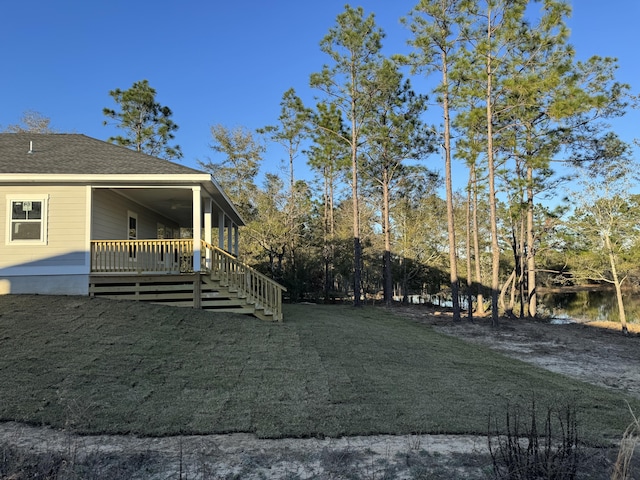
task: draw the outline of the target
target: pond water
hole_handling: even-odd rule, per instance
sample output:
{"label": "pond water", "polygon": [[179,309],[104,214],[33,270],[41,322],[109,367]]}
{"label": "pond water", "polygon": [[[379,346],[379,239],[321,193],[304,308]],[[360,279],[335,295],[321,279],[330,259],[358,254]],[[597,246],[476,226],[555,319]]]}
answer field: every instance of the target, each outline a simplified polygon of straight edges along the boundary
{"label": "pond water", "polygon": [[[556,323],[565,323],[562,321],[608,321],[619,322],[619,316],[616,298],[614,290],[584,290],[580,291],[567,291],[548,293],[542,293],[538,295],[538,315],[549,317],[556,320]],[[627,323],[640,323],[640,292],[626,291],[623,294]],[[408,298],[409,303],[416,304],[430,303],[439,307],[452,308],[451,299],[440,295],[413,295]],[[460,302],[462,310],[467,308],[467,297],[461,297]],[[403,301],[399,296],[395,301]]]}
{"label": "pond water", "polygon": [[[559,319],[575,319],[581,321],[610,321],[619,322],[619,317],[615,291],[605,290],[587,291],[552,293],[546,293],[539,295],[539,313]],[[628,322],[640,322],[640,294],[636,292],[624,292],[624,298],[625,310]]]}

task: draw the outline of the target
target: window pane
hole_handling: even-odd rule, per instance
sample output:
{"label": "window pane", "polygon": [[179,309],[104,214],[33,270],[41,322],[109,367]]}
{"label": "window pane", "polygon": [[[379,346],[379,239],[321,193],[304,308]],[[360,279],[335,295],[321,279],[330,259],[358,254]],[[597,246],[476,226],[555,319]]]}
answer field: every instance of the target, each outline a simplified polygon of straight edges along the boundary
{"label": "window pane", "polygon": [[27,213],[27,217],[30,219],[41,219],[42,217],[42,202],[38,201],[32,201],[31,203],[30,201],[31,207],[31,211],[30,209]]}
{"label": "window pane", "polygon": [[128,240],[136,240],[137,238],[137,218],[132,216],[129,216]]}
{"label": "window pane", "polygon": [[27,219],[26,212],[23,208],[23,202],[19,201],[16,201],[12,202],[12,219],[16,220],[21,219]]}
{"label": "window pane", "polygon": [[42,218],[42,201],[12,201],[12,220],[31,219],[36,219],[38,220]]}
{"label": "window pane", "polygon": [[12,222],[11,240],[41,240],[41,222]]}

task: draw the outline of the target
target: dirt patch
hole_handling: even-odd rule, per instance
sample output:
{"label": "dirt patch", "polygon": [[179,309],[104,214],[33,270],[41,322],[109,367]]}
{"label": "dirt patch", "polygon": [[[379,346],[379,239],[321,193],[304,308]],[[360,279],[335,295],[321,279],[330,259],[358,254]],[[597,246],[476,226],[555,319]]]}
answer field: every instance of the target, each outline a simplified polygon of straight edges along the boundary
{"label": "dirt patch", "polygon": [[[0,425],[0,444],[14,446],[24,462],[27,454],[34,468],[40,463],[40,470],[52,470],[41,466],[55,464],[59,466],[56,478],[79,478],[202,479],[256,479],[377,478],[420,478],[417,472],[432,475],[424,478],[452,478],[445,475],[453,469],[465,472],[465,478],[486,478],[483,472],[490,466],[486,440],[482,437],[434,435],[353,437],[335,439],[295,439],[263,440],[249,434],[212,435],[157,438],[140,438],[132,436],[79,436],[46,428],[32,427],[10,422]],[[3,457],[7,458],[6,446]]]}
{"label": "dirt patch", "polygon": [[[482,479],[491,478],[491,462],[486,437],[476,436],[429,435],[353,437],[336,439],[295,439],[265,440],[246,434],[146,438],[106,435],[80,436],[67,432],[9,422],[0,424],[0,454],[3,460],[0,470],[0,478],[41,478],[184,479],[275,479],[346,478],[387,479]],[[625,337],[619,332],[581,324],[556,325],[545,322],[503,320],[499,329],[491,329],[488,319],[454,324],[446,314],[422,307],[395,307],[394,312],[446,334],[487,346],[511,357],[594,384],[621,391],[640,398],[640,337],[636,335]],[[590,464],[581,478],[609,478],[616,450],[585,452],[584,462]]]}
{"label": "dirt patch", "polygon": [[502,319],[498,329],[491,328],[489,319],[476,319],[473,324],[466,321],[455,324],[451,321],[450,315],[425,308],[397,307],[396,312],[418,322],[432,326],[437,331],[488,347],[510,357],[593,384],[621,391],[640,399],[640,335],[632,332],[640,332],[640,324],[630,324],[631,335],[622,335],[619,324],[610,322],[586,323],[568,323],[562,322]]}

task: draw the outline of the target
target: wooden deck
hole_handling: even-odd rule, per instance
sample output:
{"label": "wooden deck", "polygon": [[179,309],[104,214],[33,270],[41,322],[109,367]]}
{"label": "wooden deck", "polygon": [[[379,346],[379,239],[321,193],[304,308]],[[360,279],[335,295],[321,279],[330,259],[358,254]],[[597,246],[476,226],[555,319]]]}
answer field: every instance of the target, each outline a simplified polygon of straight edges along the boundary
{"label": "wooden deck", "polygon": [[[198,250],[193,248],[193,240],[180,240],[92,241],[91,256],[92,261],[89,294],[94,296],[168,304],[178,306],[250,314],[265,320],[282,321],[282,293],[287,289],[238,260],[226,252],[203,241]],[[194,257],[199,259],[199,270],[194,269]]]}

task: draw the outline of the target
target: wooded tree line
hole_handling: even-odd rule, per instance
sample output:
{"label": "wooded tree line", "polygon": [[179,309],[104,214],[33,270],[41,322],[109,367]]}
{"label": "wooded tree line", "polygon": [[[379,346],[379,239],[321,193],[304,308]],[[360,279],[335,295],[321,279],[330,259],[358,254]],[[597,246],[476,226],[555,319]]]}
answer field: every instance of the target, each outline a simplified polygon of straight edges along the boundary
{"label": "wooded tree line", "polygon": [[[464,295],[469,316],[490,311],[495,324],[501,311],[514,316],[537,316],[537,286],[606,280],[618,286],[637,269],[632,257],[637,235],[637,199],[618,189],[609,204],[625,210],[626,230],[617,224],[588,231],[583,226],[597,224],[595,205],[612,196],[594,187],[632,181],[630,149],[610,128],[607,121],[626,113],[630,87],[615,81],[616,60],[594,56],[583,62],[576,59],[566,24],[571,8],[562,1],[494,0],[421,0],[403,21],[410,33],[411,55],[382,55],[383,32],[373,15],[347,5],[319,44],[328,61],[309,77],[318,99],[314,106],[305,105],[292,89],[283,94],[279,122],[258,132],[284,148],[287,168],[283,177],[269,174],[262,186],[255,185],[261,147],[253,132],[217,125],[212,130],[216,150],[223,155],[223,162],[201,164],[230,188],[249,223],[243,238],[243,257],[286,285],[292,299],[350,297],[357,305],[366,298],[406,299],[411,295],[439,294],[450,299],[456,321],[461,318],[460,298]],[[453,191],[452,162],[467,166],[468,178],[464,190]],[[560,195],[578,176],[595,188],[579,187],[580,194],[564,201]],[[295,176],[295,168],[305,162],[314,170],[316,180],[308,183]],[[438,111],[441,119],[435,126],[425,122],[427,108]],[[607,240],[606,230],[616,237],[615,245]]]}
{"label": "wooded tree line", "polygon": [[[566,23],[571,8],[561,0],[421,0],[401,21],[406,27],[412,52],[407,55],[382,55],[385,33],[363,9],[346,6],[319,45],[327,60],[308,79],[318,98],[313,106],[305,103],[292,88],[283,93],[279,118],[255,132],[243,127],[211,126],[214,160],[200,161],[201,168],[212,173],[249,223],[242,233],[241,258],[285,285],[292,301],[351,299],[356,306],[371,298],[388,303],[415,295],[434,295],[450,300],[455,320],[461,320],[461,299],[470,318],[490,312],[496,325],[500,314],[536,317],[538,287],[605,281],[615,286],[624,320],[622,284],[637,285],[640,272],[637,252],[640,198],[629,193],[635,182],[631,150],[606,123],[624,114],[630,101],[629,86],[615,81],[616,59],[595,56],[580,62],[570,44]],[[127,134],[109,140],[165,158],[181,158],[180,146],[169,146],[176,128],[169,109],[155,102],[155,91],[143,80],[129,90],[109,92],[121,110],[104,108],[104,114]],[[281,174],[268,173],[258,182],[266,142],[281,147],[284,160]],[[467,174],[464,188],[454,189],[453,166]],[[48,121],[31,113],[30,124],[48,129]],[[310,167],[315,180],[304,180],[298,172]],[[434,125],[425,119],[440,117]]]}

